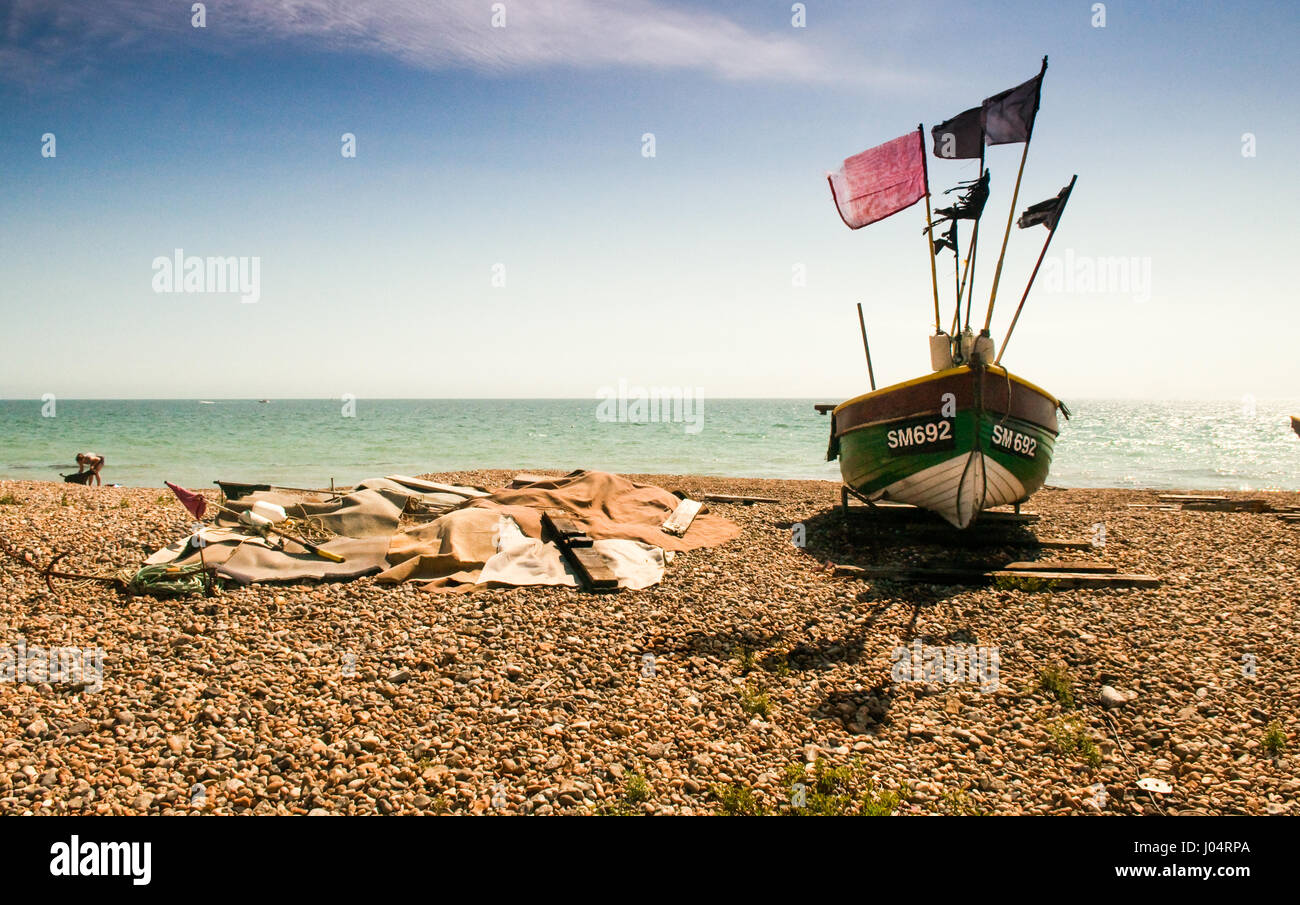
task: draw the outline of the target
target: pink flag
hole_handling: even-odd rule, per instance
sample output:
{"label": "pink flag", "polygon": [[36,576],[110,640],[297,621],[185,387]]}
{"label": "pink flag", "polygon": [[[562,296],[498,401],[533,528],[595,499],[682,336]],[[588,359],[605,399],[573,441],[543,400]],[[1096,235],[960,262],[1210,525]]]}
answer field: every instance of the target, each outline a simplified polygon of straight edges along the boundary
{"label": "pink flag", "polygon": [[206,511],[206,498],[198,493],[191,491],[165,480],[165,485],[170,488],[186,508],[197,519],[201,519]]}
{"label": "pink flag", "polygon": [[851,229],[857,229],[901,211],[923,198],[928,191],[924,145],[921,132],[917,130],[847,159],[839,171],[828,175],[833,198],[842,219]]}

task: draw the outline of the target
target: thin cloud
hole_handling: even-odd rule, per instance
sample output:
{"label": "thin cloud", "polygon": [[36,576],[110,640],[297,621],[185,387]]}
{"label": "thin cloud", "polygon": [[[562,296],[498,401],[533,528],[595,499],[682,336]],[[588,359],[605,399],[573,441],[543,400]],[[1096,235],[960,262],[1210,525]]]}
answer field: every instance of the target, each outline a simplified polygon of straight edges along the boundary
{"label": "thin cloud", "polygon": [[[792,29],[782,13],[768,20],[768,31],[759,31],[716,13],[665,5],[654,0],[504,0],[505,27],[493,27],[494,4],[485,0],[214,0],[207,5],[207,35],[220,52],[279,44],[336,52],[365,52],[392,58],[412,67],[431,70],[460,69],[493,74],[554,67],[585,68],[618,66],[702,71],[727,79],[813,81],[847,77],[846,68],[832,65],[810,29]],[[108,57],[126,50],[165,51],[169,40],[190,29],[190,3],[158,0],[12,0],[7,14],[0,13],[0,78],[36,84],[83,79]]]}

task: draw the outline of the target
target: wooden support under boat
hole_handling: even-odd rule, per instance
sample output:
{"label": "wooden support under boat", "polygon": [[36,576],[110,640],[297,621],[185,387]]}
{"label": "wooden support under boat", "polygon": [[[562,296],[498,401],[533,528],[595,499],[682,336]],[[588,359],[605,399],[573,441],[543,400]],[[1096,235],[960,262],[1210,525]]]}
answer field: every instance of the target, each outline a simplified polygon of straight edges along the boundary
{"label": "wooden support under boat", "polygon": [[972,568],[880,567],[836,566],[833,574],[837,577],[845,577],[943,585],[976,585],[1022,581],[1033,584],[1042,583],[1050,590],[1085,587],[1158,587],[1161,580],[1151,575],[1121,573],[1103,564],[1085,564],[1089,569],[1055,570],[1047,568],[1053,566],[1077,566],[1079,563],[1012,563],[1003,569],[985,570]]}
{"label": "wooden support under boat", "polygon": [[[846,514],[850,509],[849,501],[850,495],[866,503],[867,509],[873,517],[902,522],[915,521],[923,523],[943,522],[942,518],[931,511],[909,504],[876,499],[869,499],[846,485],[841,486],[841,507]],[[1040,516],[1034,513],[1020,513],[1017,506],[1015,512],[984,510],[979,514],[978,519],[981,524],[1026,525],[1039,521]]]}

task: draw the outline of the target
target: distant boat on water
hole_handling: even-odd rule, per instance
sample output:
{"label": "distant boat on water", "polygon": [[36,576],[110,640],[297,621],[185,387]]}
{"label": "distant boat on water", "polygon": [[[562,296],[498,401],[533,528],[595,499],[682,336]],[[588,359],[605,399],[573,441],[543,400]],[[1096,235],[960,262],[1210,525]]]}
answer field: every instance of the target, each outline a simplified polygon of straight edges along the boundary
{"label": "distant boat on water", "polygon": [[1298,435],[1300,435],[1300,416],[1291,416],[1291,425],[1294,432]]}
{"label": "distant boat on water", "polygon": [[207,400],[200,400],[199,403],[201,405],[214,405],[215,402]]}
{"label": "distant boat on water", "polygon": [[266,404],[271,402],[271,400],[267,399],[260,399],[256,401],[260,403]]}

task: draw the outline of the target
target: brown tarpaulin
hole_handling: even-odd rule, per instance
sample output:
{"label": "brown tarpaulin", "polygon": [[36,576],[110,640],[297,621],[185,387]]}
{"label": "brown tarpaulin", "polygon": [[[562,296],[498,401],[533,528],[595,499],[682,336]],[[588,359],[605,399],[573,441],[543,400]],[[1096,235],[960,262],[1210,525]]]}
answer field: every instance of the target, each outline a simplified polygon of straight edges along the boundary
{"label": "brown tarpaulin", "polygon": [[[397,583],[410,580],[431,582],[430,589],[445,589],[454,584],[471,585],[479,581],[483,565],[497,553],[501,515],[509,515],[528,538],[542,539],[542,515],[548,511],[577,520],[594,540],[626,540],[677,552],[722,544],[741,533],[737,524],[710,514],[698,514],[683,538],[664,533],[662,526],[681,500],[660,487],[635,483],[623,477],[605,472],[582,471],[472,500],[462,508],[429,523],[402,530],[393,536],[388,555],[392,567],[377,577],[377,581]],[[616,555],[610,560],[623,580],[622,567],[626,567],[629,579],[638,586],[645,586],[631,575],[651,563],[621,563]],[[559,552],[550,544],[530,555],[534,566],[541,566],[543,556],[558,560]]]}
{"label": "brown tarpaulin", "polygon": [[705,513],[697,515],[686,534],[681,538],[665,533],[661,527],[682,500],[662,488],[653,485],[637,484],[622,476],[599,471],[578,471],[563,477],[533,483],[518,489],[499,491],[488,497],[472,500],[465,508],[489,508],[501,510],[515,519],[527,536],[541,537],[541,515],[548,510],[564,511],[582,524],[593,539],[616,538],[638,540],[667,550],[680,552],[722,544],[741,534],[739,526],[722,517]]}

